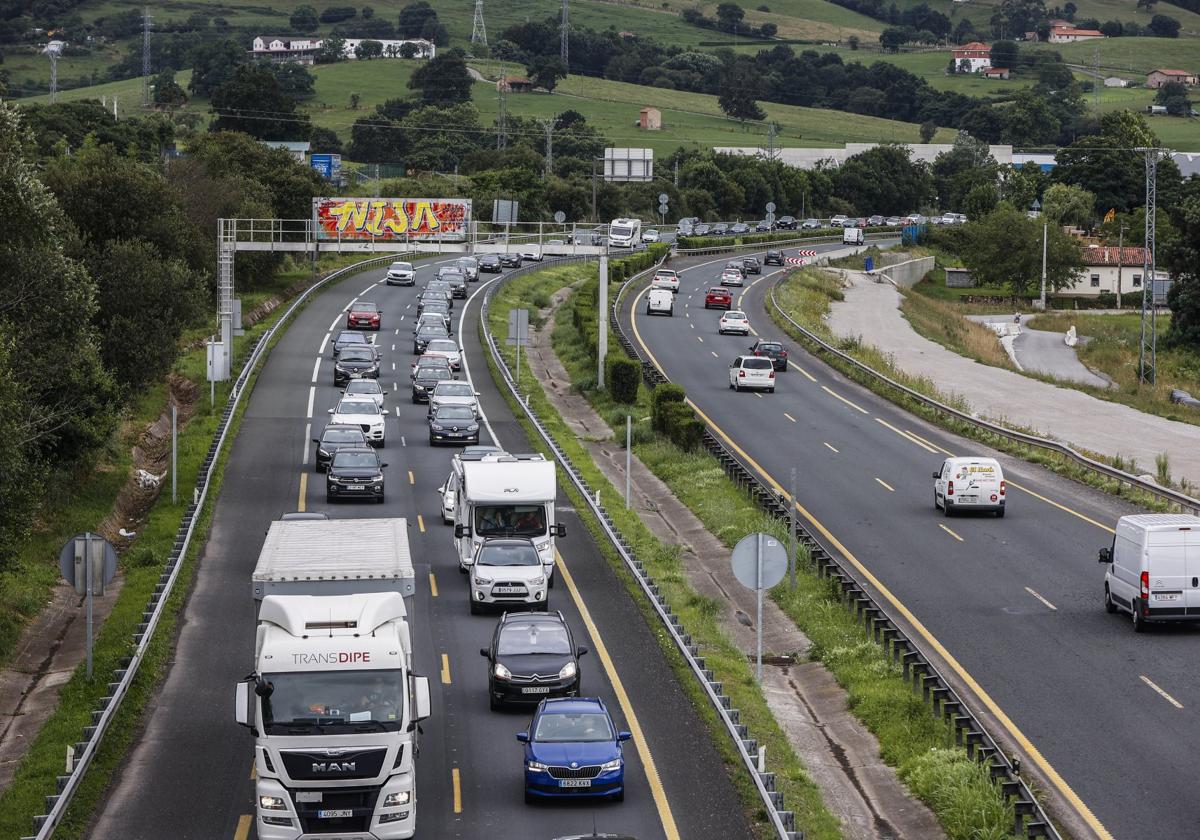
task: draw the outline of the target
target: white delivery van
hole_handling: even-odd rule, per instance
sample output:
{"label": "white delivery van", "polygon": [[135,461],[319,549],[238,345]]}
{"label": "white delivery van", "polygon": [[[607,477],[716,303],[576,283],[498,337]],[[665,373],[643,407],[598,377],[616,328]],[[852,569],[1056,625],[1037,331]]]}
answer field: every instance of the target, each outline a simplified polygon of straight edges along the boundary
{"label": "white delivery van", "polygon": [[972,510],[994,512],[998,518],[1005,516],[1006,485],[1000,465],[995,459],[979,457],[953,457],[945,459],[940,469],[933,473],[935,509],[941,508],[948,517],[960,510]]}
{"label": "white delivery van", "polygon": [[674,295],[670,290],[654,288],[647,293],[646,315],[663,314],[669,316],[673,316]]}
{"label": "white delivery van", "polygon": [[855,227],[846,227],[843,231],[843,244],[863,245],[865,241],[865,235],[863,229]]}
{"label": "white delivery van", "polygon": [[1112,614],[1120,610],[1131,614],[1134,631],[1141,632],[1149,621],[1200,621],[1200,517],[1178,514],[1146,514],[1120,517],[1112,546],[1099,551],[1099,561],[1107,566],[1104,585],[1104,602],[1106,610]]}

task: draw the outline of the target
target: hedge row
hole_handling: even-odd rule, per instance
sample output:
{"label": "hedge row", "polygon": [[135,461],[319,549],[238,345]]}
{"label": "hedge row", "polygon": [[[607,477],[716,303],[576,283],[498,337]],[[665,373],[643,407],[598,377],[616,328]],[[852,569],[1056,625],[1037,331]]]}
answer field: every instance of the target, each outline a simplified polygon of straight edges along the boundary
{"label": "hedge row", "polygon": [[[819,230],[789,231],[744,235],[737,237],[723,236],[684,236],[678,238],[678,247],[685,250],[690,249],[716,248],[750,244],[780,242],[792,240],[840,237],[843,228],[824,228]],[[900,230],[894,227],[875,227],[867,230],[871,233],[877,233]]]}
{"label": "hedge row", "polygon": [[651,415],[652,428],[687,451],[693,451],[701,445],[704,431],[704,426],[686,402],[686,395],[683,387],[672,383],[659,384],[652,392]]}

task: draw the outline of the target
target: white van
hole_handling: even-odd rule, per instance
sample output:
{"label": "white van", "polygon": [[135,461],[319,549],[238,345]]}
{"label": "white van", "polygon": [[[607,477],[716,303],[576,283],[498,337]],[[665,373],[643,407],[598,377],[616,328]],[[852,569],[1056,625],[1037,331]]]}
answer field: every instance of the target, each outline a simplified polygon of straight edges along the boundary
{"label": "white van", "polygon": [[650,289],[647,294],[646,315],[659,314],[664,314],[668,316],[673,316],[673,312],[674,294],[668,289]]}
{"label": "white van", "polygon": [[953,457],[945,459],[940,469],[933,473],[935,509],[941,508],[947,518],[960,510],[974,510],[992,512],[1001,518],[1005,516],[1006,485],[1000,465],[995,459],[979,457]]}
{"label": "white van", "polygon": [[843,233],[843,244],[863,245],[865,241],[864,230],[856,227],[845,227]]}
{"label": "white van", "polygon": [[1120,517],[1112,546],[1099,551],[1099,562],[1109,565],[1105,573],[1104,602],[1106,611],[1114,613],[1120,610],[1131,614],[1134,631],[1141,632],[1149,621],[1200,621],[1200,517],[1178,514],[1146,514]]}

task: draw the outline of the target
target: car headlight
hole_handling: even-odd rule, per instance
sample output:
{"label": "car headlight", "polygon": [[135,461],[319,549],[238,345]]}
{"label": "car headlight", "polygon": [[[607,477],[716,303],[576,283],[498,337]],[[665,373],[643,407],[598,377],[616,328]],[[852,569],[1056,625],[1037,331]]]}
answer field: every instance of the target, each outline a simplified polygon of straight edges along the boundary
{"label": "car headlight", "polygon": [[535,548],[539,553],[546,550],[550,547],[550,543],[548,539],[535,544]]}
{"label": "car headlight", "polygon": [[380,473],[373,478],[374,483],[381,483],[384,481],[384,477],[382,473]]}
{"label": "car headlight", "polygon": [[444,426],[435,423],[431,425],[431,429],[439,432],[444,430]]}
{"label": "car headlight", "polygon": [[491,578],[485,578],[476,576],[475,581],[476,585],[489,585],[493,582]]}
{"label": "car headlight", "polygon": [[478,424],[470,424],[467,428],[467,432],[478,432],[479,428]]}
{"label": "car headlight", "polygon": [[328,451],[319,448],[317,451],[317,454],[322,457],[329,457],[330,453]]}
{"label": "car headlight", "polygon": [[526,769],[533,772],[546,772],[548,769],[546,764],[537,761],[528,760],[526,763]]}
{"label": "car headlight", "polygon": [[286,800],[282,797],[270,795],[261,795],[259,798],[259,808],[266,810],[287,810],[287,805]]}
{"label": "car headlight", "polygon": [[600,766],[600,773],[620,770],[623,764],[623,760],[620,758],[607,762],[606,762]]}
{"label": "car headlight", "polygon": [[502,664],[496,663],[494,667],[493,674],[497,679],[508,680],[511,676],[511,672]]}
{"label": "car headlight", "polygon": [[567,663],[560,671],[557,678],[565,680],[575,676],[577,672],[577,667],[573,661]]}
{"label": "car headlight", "polygon": [[545,584],[545,576],[540,576],[530,580],[530,584],[536,587],[541,586]]}
{"label": "car headlight", "polygon": [[411,800],[411,791],[402,791],[388,794],[381,805],[386,808],[404,806],[410,804]]}

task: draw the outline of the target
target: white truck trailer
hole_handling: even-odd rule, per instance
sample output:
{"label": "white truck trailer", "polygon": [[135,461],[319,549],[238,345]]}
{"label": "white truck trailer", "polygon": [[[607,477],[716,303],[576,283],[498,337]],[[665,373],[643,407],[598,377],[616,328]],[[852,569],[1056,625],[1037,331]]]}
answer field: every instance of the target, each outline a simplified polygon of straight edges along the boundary
{"label": "white truck trailer", "polygon": [[414,837],[416,829],[416,758],[419,751],[419,722],[430,715],[429,679],[413,673],[413,646],[404,594],[413,592],[414,580],[404,519],[274,522],[253,576],[258,611],[254,671],[236,686],[235,718],[255,736],[256,832],[259,840],[391,840]]}

